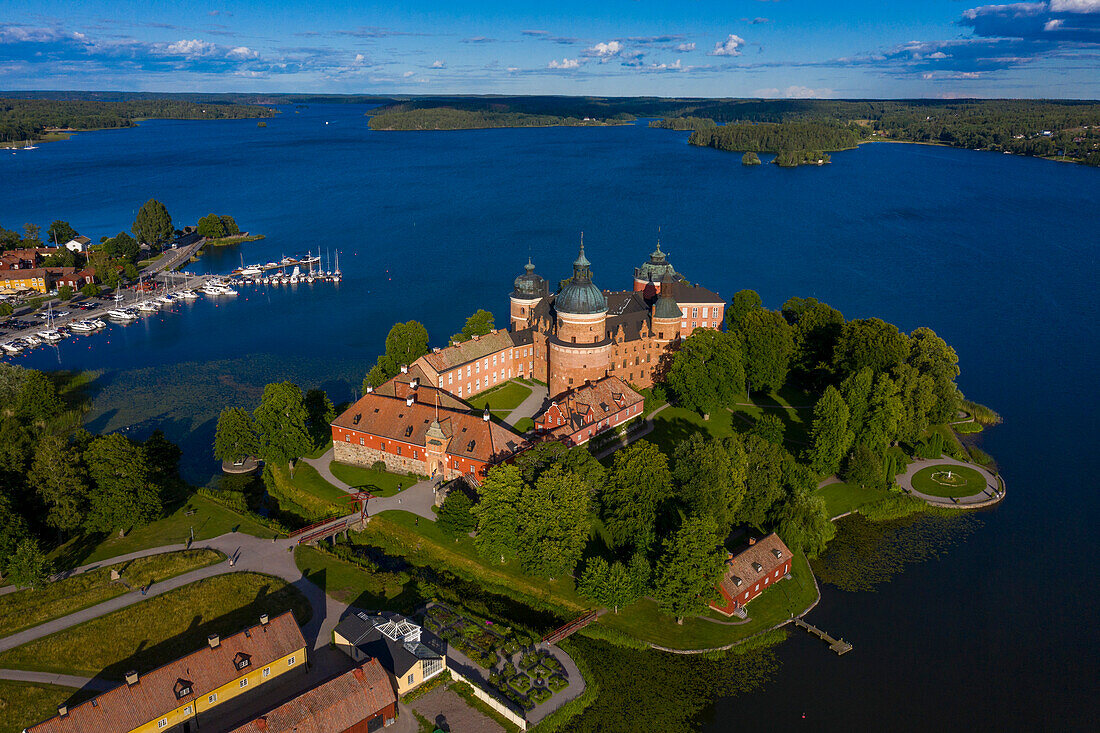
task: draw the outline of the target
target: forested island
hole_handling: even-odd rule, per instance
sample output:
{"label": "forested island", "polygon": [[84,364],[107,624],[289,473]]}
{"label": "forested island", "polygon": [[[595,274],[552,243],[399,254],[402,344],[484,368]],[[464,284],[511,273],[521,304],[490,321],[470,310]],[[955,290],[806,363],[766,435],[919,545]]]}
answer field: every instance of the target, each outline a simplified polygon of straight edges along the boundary
{"label": "forested island", "polygon": [[805,164],[821,164],[829,162],[829,156],[824,152],[854,148],[865,137],[859,125],[852,124],[842,126],[835,123],[821,122],[803,122],[717,125],[709,120],[696,124],[689,139],[689,144],[709,147],[724,151],[777,153],[775,163],[782,167],[793,167]]}
{"label": "forested island", "polygon": [[72,131],[133,127],[140,119],[192,119],[196,120],[257,118],[272,117],[276,112],[269,108],[255,105],[206,103],[166,98],[120,101],[0,98],[0,145],[58,139]]}
{"label": "forested island", "polygon": [[513,127],[596,126],[625,123],[633,119],[629,117],[613,120],[554,115],[535,114],[507,111],[458,109],[451,107],[422,107],[410,105],[395,105],[383,108],[372,116],[369,123],[371,130],[402,131],[479,129]]}

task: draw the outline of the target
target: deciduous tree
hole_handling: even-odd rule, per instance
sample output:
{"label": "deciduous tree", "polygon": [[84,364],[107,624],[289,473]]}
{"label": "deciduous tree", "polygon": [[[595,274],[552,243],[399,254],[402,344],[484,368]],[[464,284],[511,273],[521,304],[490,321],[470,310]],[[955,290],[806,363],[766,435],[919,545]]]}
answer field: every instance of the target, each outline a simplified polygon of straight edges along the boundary
{"label": "deciduous tree", "polygon": [[5,570],[5,578],[13,586],[38,589],[44,586],[48,579],[50,564],[46,554],[41,548],[37,540],[28,537],[19,542],[13,554],[8,560]]}
{"label": "deciduous tree", "polygon": [[836,533],[836,526],[830,520],[825,510],[825,504],[821,497],[802,490],[797,490],[789,493],[784,501],[778,506],[776,514],[776,530],[786,545],[796,552],[800,549],[812,558],[819,555]]}
{"label": "deciduous tree", "polygon": [[655,570],[654,579],[654,594],[661,612],[676,617],[677,623],[682,623],[684,616],[703,612],[716,593],[715,585],[721,576],[724,568],[725,552],[713,519],[709,516],[693,514],[687,517],[676,532],[664,541],[662,553]]}
{"label": "deciduous tree", "polygon": [[501,464],[490,469],[482,482],[479,500],[470,510],[477,521],[477,532],[475,543],[480,554],[489,560],[502,562],[515,557],[519,544],[518,526],[520,519],[520,499],[525,487],[524,480],[519,468],[513,465]]}
{"label": "deciduous tree", "polygon": [[473,503],[465,491],[457,488],[449,492],[443,504],[439,509],[437,522],[440,528],[455,536],[465,535],[475,529],[477,523],[471,511]]}
{"label": "deciduous tree", "polygon": [[519,498],[518,513],[520,525],[518,554],[526,570],[533,574],[554,578],[571,574],[582,554],[589,535],[590,496],[588,486],[580,477],[557,466],[553,466],[541,474],[537,481],[523,490]]}
{"label": "deciduous tree", "polygon": [[735,294],[726,310],[725,321],[727,329],[731,331],[738,329],[745,315],[754,310],[762,307],[762,301],[758,293],[750,289],[743,289]]}
{"label": "deciduous tree", "polygon": [[46,523],[65,533],[78,529],[83,522],[85,514],[84,508],[88,487],[83,472],[71,446],[60,437],[45,432],[38,441],[30,471],[27,477],[29,487],[35,491],[47,507]]}
{"label": "deciduous tree", "polygon": [[241,458],[255,455],[258,450],[258,441],[252,417],[245,409],[234,407],[227,407],[222,411],[217,422],[214,446],[214,455],[218,460],[231,462]]}
{"label": "deciduous tree", "polygon": [[95,487],[90,496],[89,526],[93,529],[103,531],[146,524],[159,517],[162,510],[161,498],[150,474],[149,464],[144,448],[120,434],[114,433],[93,439],[84,454],[84,459]]}
{"label": "deciduous tree", "polygon": [[763,439],[781,446],[784,441],[785,425],[782,419],[777,415],[773,413],[764,413],[755,422],[749,432]]}
{"label": "deciduous tree", "polygon": [[735,520],[760,528],[767,526],[769,515],[773,506],[783,495],[783,476],[784,464],[788,459],[788,455],[784,448],[754,435],[747,435],[744,440],[745,466],[745,494]]}
{"label": "deciduous tree", "polygon": [[479,336],[491,333],[495,329],[494,317],[492,313],[483,309],[479,309],[467,318],[465,324],[460,332],[451,337],[451,341],[457,343],[463,342],[472,339],[475,335]]}
{"label": "deciduous tree", "polygon": [[910,352],[910,339],[893,325],[876,318],[852,320],[845,324],[838,342],[834,356],[834,367],[839,375],[845,377],[867,367],[871,368],[876,374],[890,371],[897,365],[906,361]]}
{"label": "deciduous tree", "polygon": [[132,228],[133,233],[139,242],[155,246],[169,241],[174,233],[171,218],[164,204],[154,199],[149,199],[139,210]]}
{"label": "deciduous tree", "polygon": [[309,417],[300,387],[288,381],[266,385],[259,405],[253,413],[254,424],[258,440],[258,456],[272,463],[287,464],[312,450],[313,446],[307,426]]}
{"label": "deciduous tree", "polygon": [[834,386],[829,385],[815,406],[811,434],[812,445],[808,453],[809,462],[813,470],[819,474],[831,475],[837,471],[855,436],[849,428],[849,410],[840,393]]}
{"label": "deciduous tree", "polygon": [[51,244],[55,243],[62,246],[79,235],[68,222],[60,220],[55,220],[49,226],[47,232],[47,239]]}
{"label": "deciduous tree", "polygon": [[683,407],[705,414],[731,404],[745,382],[743,359],[740,348],[735,338],[729,334],[710,329],[700,329],[695,331],[685,340],[673,359],[667,378],[667,384]]}
{"label": "deciduous tree", "polygon": [[614,453],[613,463],[599,496],[602,518],[616,546],[630,545],[647,552],[656,537],[655,525],[659,508],[671,495],[672,479],[667,457],[654,444],[640,440]]}
{"label": "deciduous tree", "polygon": [[745,461],[741,442],[736,436],[728,439],[705,438],[699,433],[693,433],[689,438],[678,445],[675,451],[673,477],[677,486],[677,491],[689,512],[713,517],[717,531],[724,535],[733,523],[745,495]]}
{"label": "deciduous tree", "polygon": [[218,215],[211,213],[199,219],[196,227],[196,231],[199,236],[211,239],[219,239],[225,237],[227,233],[223,221]]}
{"label": "deciduous tree", "polygon": [[637,554],[629,567],[618,561],[609,563],[601,557],[593,557],[588,560],[578,582],[578,593],[602,605],[612,607],[614,614],[618,613],[620,607],[628,605],[638,599],[644,591],[644,583],[640,580],[643,573],[638,570],[644,566],[644,570],[649,570],[643,557]]}
{"label": "deciduous tree", "polygon": [[749,311],[741,317],[736,332],[741,344],[745,366],[745,376],[751,388],[778,390],[785,383],[794,346],[794,341],[790,325],[778,313],[758,307]]}

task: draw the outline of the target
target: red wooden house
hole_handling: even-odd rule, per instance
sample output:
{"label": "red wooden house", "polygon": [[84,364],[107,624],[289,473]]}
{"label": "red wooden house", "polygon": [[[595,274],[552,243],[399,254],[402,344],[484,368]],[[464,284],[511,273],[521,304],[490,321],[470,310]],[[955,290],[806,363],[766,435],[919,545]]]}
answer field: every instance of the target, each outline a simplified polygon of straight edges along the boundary
{"label": "red wooden house", "polygon": [[746,614],[745,605],[758,596],[771,585],[789,576],[793,555],[776,533],[772,533],[757,541],[751,540],[748,548],[736,555],[731,553],[726,563],[726,570],[718,585],[719,599],[711,602],[710,607],[727,616],[737,615],[743,618]]}

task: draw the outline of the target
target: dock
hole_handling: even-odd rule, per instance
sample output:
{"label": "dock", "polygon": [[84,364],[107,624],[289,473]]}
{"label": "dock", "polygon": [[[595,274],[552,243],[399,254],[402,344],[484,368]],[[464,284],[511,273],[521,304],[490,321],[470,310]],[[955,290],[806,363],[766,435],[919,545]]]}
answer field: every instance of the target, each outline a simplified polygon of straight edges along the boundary
{"label": "dock", "polygon": [[836,639],[827,633],[808,623],[799,618],[794,618],[793,621],[795,625],[802,628],[826,642],[829,646],[830,650],[835,652],[838,655],[842,655],[852,650],[853,648],[852,644],[843,639]]}

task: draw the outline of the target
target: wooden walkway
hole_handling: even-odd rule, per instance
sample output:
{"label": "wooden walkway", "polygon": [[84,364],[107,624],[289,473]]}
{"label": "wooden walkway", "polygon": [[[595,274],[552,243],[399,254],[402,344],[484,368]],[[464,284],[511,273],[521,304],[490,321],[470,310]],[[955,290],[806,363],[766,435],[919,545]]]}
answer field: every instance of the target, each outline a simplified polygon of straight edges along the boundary
{"label": "wooden walkway", "polygon": [[795,625],[804,629],[828,643],[830,649],[839,655],[842,655],[852,650],[853,645],[843,639],[835,639],[827,633],[808,623],[799,618],[795,618],[793,621]]}
{"label": "wooden walkway", "polygon": [[593,610],[587,612],[565,625],[548,634],[541,639],[541,643],[549,645],[553,645],[597,620],[599,614]]}

